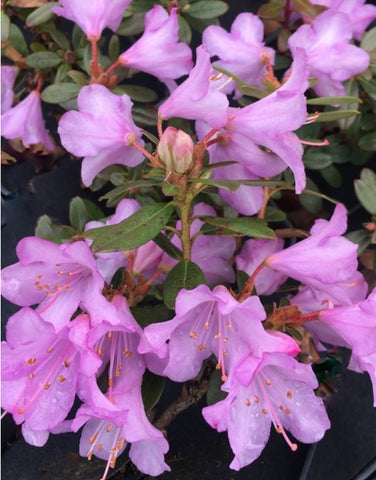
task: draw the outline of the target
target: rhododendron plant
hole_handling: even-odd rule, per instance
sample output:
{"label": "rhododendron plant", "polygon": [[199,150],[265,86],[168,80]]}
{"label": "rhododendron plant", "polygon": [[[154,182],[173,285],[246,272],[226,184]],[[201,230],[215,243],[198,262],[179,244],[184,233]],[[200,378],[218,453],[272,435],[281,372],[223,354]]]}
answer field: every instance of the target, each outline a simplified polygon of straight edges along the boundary
{"label": "rhododendron plant", "polygon": [[[332,422],[325,405],[340,368],[369,375],[376,399],[376,292],[374,288],[376,227],[376,178],[370,160],[375,148],[375,29],[375,7],[360,0],[265,1],[257,13],[242,12],[224,29],[218,19],[227,9],[225,2],[214,0],[159,2],[61,0],[57,2],[5,2],[2,14],[2,46],[6,60],[2,70],[2,124],[4,173],[11,172],[11,186],[5,188],[5,208],[14,199],[31,213],[42,191],[49,214],[39,217],[35,231],[22,238],[6,228],[28,224],[5,217],[5,243],[17,238],[16,256],[6,255],[2,272],[2,296],[13,304],[2,344],[2,407],[7,418],[13,417],[27,444],[48,448],[50,434],[80,434],[79,455],[104,460],[102,479],[111,478],[111,468],[137,470],[151,478],[175,469],[174,434],[169,424],[193,403],[202,413],[199,421],[227,434],[233,470],[245,469],[259,458],[269,439],[272,424],[281,437],[280,454],[323,439]],[[68,173],[58,188],[87,187],[83,195],[72,198],[66,212],[69,224],[62,224],[53,211],[54,185],[39,186],[45,175],[62,172]],[[348,164],[361,176],[353,184],[359,203],[353,206]],[[23,182],[21,189],[12,188],[14,177]],[[343,184],[338,201],[332,192]],[[206,456],[206,443],[198,446]],[[57,190],[59,208],[63,202]]]}

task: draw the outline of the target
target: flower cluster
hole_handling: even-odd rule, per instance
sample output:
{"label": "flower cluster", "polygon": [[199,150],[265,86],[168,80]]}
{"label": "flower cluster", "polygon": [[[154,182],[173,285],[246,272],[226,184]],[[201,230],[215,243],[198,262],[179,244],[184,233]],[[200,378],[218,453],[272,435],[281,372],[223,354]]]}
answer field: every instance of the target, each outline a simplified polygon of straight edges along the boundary
{"label": "flower cluster", "polygon": [[[370,374],[376,406],[376,290],[371,291],[358,268],[357,245],[346,238],[347,214],[345,206],[337,203],[329,219],[318,218],[301,240],[285,245],[284,237],[295,238],[296,228],[271,229],[266,212],[274,195],[285,188],[298,196],[306,190],[307,176],[303,157],[306,140],[300,138],[302,129],[326,113],[311,111],[306,95],[328,97],[345,95],[345,81],[367,70],[371,56],[356,44],[376,12],[362,1],[354,2],[315,2],[328,8],[313,18],[290,11],[298,26],[288,39],[288,68],[277,78],[273,68],[279,53],[265,44],[263,23],[255,14],[243,13],[236,18],[229,33],[215,24],[205,29],[193,63],[191,48],[178,37],[182,10],[155,5],[145,16],[144,33],[105,70],[97,51],[104,28],[117,31],[130,0],[94,1],[83,11],[79,0],[62,0],[51,11],[78,24],[92,53],[87,80],[82,82],[75,106],[59,118],[58,133],[64,149],[82,158],[81,176],[84,186],[93,188],[97,178],[116,178],[116,188],[104,195],[116,209],[112,216],[86,214],[75,225],[71,238],[24,237],[17,246],[18,262],[2,269],[2,296],[22,308],[7,321],[6,339],[2,344],[2,406],[22,428],[23,437],[32,445],[43,446],[51,433],[81,430],[80,454],[90,459],[94,455],[107,461],[103,479],[129,445],[129,457],[139,470],[154,477],[170,469],[164,457],[170,447],[163,431],[151,422],[142,394],[147,385],[147,372],[179,382],[218,375],[220,400],[203,408],[204,421],[219,432],[227,432],[234,458],[229,466],[236,471],[257,460],[268,440],[272,424],[293,452],[302,443],[318,442],[331,425],[323,401],[315,392],[319,385],[310,359],[303,357],[308,343],[316,352],[335,346],[351,349],[349,369]],[[20,70],[7,66],[2,68],[3,137],[22,140],[25,147],[41,143],[49,150],[55,149],[43,123],[40,94],[46,74],[39,71],[36,88],[14,106],[13,86]],[[168,87],[169,95],[154,107],[156,132],[148,134],[138,124],[133,98],[114,86],[133,69],[153,76]],[[143,304],[152,310],[164,302],[163,318],[138,318]],[[266,306],[270,294],[278,302],[285,284],[292,287],[281,303]],[[71,409],[76,399],[80,405],[72,417]],[[353,26],[350,15],[358,19]]]}

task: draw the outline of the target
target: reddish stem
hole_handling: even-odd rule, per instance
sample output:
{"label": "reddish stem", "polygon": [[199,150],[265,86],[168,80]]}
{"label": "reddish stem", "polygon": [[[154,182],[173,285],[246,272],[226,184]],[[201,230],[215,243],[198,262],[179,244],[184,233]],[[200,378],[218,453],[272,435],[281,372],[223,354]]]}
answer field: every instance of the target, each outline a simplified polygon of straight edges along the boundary
{"label": "reddish stem", "polygon": [[159,116],[157,122],[157,129],[159,138],[161,138],[163,133],[162,124],[162,120]]}
{"label": "reddish stem", "polygon": [[151,154],[144,148],[134,139],[130,144],[137,148],[146,158],[148,158],[153,166],[159,166],[155,164],[155,157]]}
{"label": "reddish stem", "polygon": [[286,30],[289,30],[290,15],[291,11],[290,0],[286,0],[285,9],[285,15],[284,26]]}
{"label": "reddish stem", "polygon": [[266,265],[263,261],[255,270],[251,276],[249,278],[241,291],[238,295],[238,301],[241,302],[243,301],[250,296],[253,290],[254,286],[254,282],[256,277]]}
{"label": "reddish stem", "polygon": [[117,68],[122,65],[121,64],[119,58],[115,63],[110,66],[105,73],[106,76],[107,74],[107,76]]}

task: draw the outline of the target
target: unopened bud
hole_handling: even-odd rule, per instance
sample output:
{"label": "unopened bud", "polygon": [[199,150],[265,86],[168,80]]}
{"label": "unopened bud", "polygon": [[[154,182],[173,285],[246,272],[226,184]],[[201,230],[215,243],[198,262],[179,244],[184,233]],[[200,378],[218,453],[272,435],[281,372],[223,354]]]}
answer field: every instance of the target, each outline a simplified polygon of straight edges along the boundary
{"label": "unopened bud", "polygon": [[159,158],[165,165],[167,170],[182,174],[186,172],[192,166],[193,148],[194,146],[191,137],[183,131],[169,126],[163,133],[157,148]]}

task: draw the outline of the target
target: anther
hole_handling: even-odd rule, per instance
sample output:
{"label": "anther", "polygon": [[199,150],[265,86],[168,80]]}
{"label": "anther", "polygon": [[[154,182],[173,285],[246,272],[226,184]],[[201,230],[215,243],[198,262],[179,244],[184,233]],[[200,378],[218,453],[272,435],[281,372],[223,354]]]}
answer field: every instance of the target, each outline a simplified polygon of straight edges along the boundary
{"label": "anther", "polygon": [[261,409],[263,410],[261,410],[263,414],[267,415],[268,414],[268,410],[264,408]]}
{"label": "anther", "polygon": [[287,391],[286,395],[287,397],[287,398],[291,399],[292,397],[292,392],[291,391]]}
{"label": "anther", "polygon": [[246,398],[245,402],[247,406],[250,406],[251,404],[251,402],[249,398]]}
{"label": "anther", "polygon": [[197,337],[197,332],[193,331],[191,331],[189,335],[191,337],[189,338],[196,339]]}
{"label": "anther", "polygon": [[50,383],[47,382],[44,386],[44,389],[47,390],[50,388]]}
{"label": "anther", "polygon": [[67,378],[63,376],[65,375],[60,374],[57,378],[58,382],[63,383],[66,379]]}
{"label": "anther", "polygon": [[36,358],[30,358],[26,361],[26,365],[31,366],[35,364],[37,360]]}

